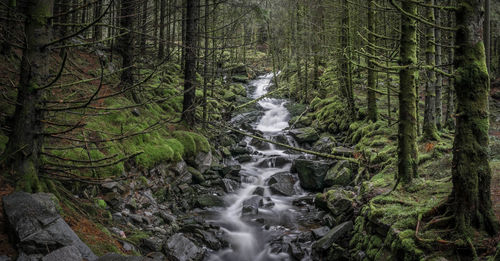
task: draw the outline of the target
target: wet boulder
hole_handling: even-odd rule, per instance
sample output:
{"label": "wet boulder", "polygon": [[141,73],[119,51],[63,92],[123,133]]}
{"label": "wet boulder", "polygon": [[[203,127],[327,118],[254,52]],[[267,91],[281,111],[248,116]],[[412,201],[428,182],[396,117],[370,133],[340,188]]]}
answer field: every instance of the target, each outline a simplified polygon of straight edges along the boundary
{"label": "wet boulder", "polygon": [[3,198],[3,205],[6,216],[9,223],[9,232],[16,241],[19,252],[27,258],[26,260],[31,260],[31,256],[40,258],[49,255],[47,258],[57,258],[67,254],[69,260],[80,256],[88,260],[96,260],[97,256],[83,243],[59,214],[57,209],[58,207],[54,200],[55,196],[51,194],[45,193],[30,194],[22,192],[16,192]]}
{"label": "wet boulder", "polygon": [[307,128],[296,129],[289,132],[297,142],[301,144],[308,143],[313,143],[320,139],[319,135],[315,129],[311,127],[305,127]]}
{"label": "wet boulder", "polygon": [[327,187],[338,185],[339,186],[346,186],[350,184],[354,178],[351,169],[349,168],[349,164],[347,160],[344,160],[340,161],[327,172],[324,182]]}
{"label": "wet boulder", "polygon": [[213,161],[213,156],[211,152],[211,151],[206,152],[200,151],[195,157],[193,163],[193,165],[199,172],[204,173],[209,169]]}
{"label": "wet boulder", "polygon": [[201,260],[204,253],[203,249],[200,248],[194,244],[191,240],[186,237],[182,233],[178,233],[170,237],[164,245],[163,250],[167,256],[168,260],[177,261],[190,261]]}
{"label": "wet boulder", "polygon": [[271,147],[269,143],[258,139],[253,138],[250,142],[250,145],[254,147],[259,150],[263,151],[264,150],[269,150]]}
{"label": "wet boulder", "polygon": [[220,197],[215,195],[209,194],[202,194],[204,195],[199,195],[196,200],[196,206],[199,207],[203,208],[218,207],[223,207],[225,204],[224,200]]}
{"label": "wet boulder", "polygon": [[264,196],[265,192],[265,188],[261,187],[257,187],[252,194],[255,195]]}
{"label": "wet boulder", "polygon": [[239,188],[239,184],[235,181],[231,179],[224,178],[223,180],[222,178],[222,186],[225,192],[228,193],[234,192],[235,190]]}
{"label": "wet boulder", "polygon": [[329,135],[322,135],[320,139],[313,144],[312,150],[323,153],[331,153],[333,147],[334,148],[336,145],[336,141],[334,137]]}
{"label": "wet boulder", "polygon": [[296,181],[293,175],[285,173],[277,173],[270,177],[267,183],[270,187],[269,187],[272,194],[274,194],[286,196],[291,196],[295,194],[295,192],[294,185]]}
{"label": "wet boulder", "polygon": [[[330,248],[334,245],[338,243],[345,238],[347,238],[349,234],[353,228],[353,221],[348,221],[341,224],[330,230],[327,234],[317,241],[312,245],[312,249],[313,257],[319,258],[324,257]],[[334,259],[337,260],[343,260],[341,259]]]}
{"label": "wet boulder", "polygon": [[243,201],[242,206],[242,216],[254,216],[258,214],[258,209],[264,205],[263,202],[263,198],[262,196],[254,195]]}
{"label": "wet boulder", "polygon": [[330,168],[333,162],[323,161],[317,161],[306,159],[296,159],[293,165],[292,169],[298,173],[299,178],[301,186],[305,189],[315,191],[321,191],[325,187],[324,180],[327,172]]}
{"label": "wet boulder", "polygon": [[337,224],[351,219],[353,215],[354,211],[355,197],[355,193],[341,188],[337,188],[328,191],[324,193],[321,193],[316,196],[315,204],[318,208],[326,211],[330,213],[334,217]]}

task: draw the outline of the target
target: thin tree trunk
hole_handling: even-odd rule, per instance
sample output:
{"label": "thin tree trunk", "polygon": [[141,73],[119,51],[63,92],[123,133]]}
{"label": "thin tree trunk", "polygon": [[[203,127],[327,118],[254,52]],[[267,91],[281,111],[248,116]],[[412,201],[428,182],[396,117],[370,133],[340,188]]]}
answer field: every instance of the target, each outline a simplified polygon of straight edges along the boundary
{"label": "thin tree trunk", "polygon": [[[410,183],[413,178],[417,176],[417,146],[416,142],[417,136],[417,118],[416,101],[417,97],[416,92],[416,76],[417,72],[415,68],[417,59],[417,26],[416,21],[402,14],[401,19],[402,26],[401,27],[400,60],[401,65],[407,67],[400,70],[399,111],[398,150],[398,174],[397,178],[404,184]],[[405,12],[415,15],[417,14],[417,5],[411,0],[403,0],[402,7]]]}
{"label": "thin tree trunk", "polygon": [[[377,84],[376,85],[377,72],[373,70],[368,69],[368,86],[367,90],[368,110],[368,120],[371,120],[372,122],[376,122],[378,117],[376,92]],[[368,3],[367,14],[368,20],[367,18],[368,39],[369,43],[375,45],[375,38],[373,34],[375,31],[375,23],[374,0],[369,0]],[[368,68],[375,68],[375,64],[368,57]],[[369,55],[375,55],[373,48],[369,45],[367,48]]]}
{"label": "thin tree trunk", "polygon": [[182,119],[190,126],[194,126],[195,122],[196,107],[195,106],[196,79],[197,45],[198,41],[197,36],[198,19],[197,14],[197,9],[199,5],[199,1],[195,0],[186,0],[186,30],[185,34],[186,38],[183,44],[185,47],[185,53],[184,60],[185,58],[184,83],[184,95]]}
{"label": "thin tree trunk", "polygon": [[203,80],[203,128],[206,128],[206,124],[208,120],[207,113],[207,100],[208,76],[208,66],[209,44],[209,36],[208,31],[209,17],[209,0],[205,0],[204,15],[204,57]]}
{"label": "thin tree trunk", "polygon": [[[436,125],[435,109],[436,107],[435,103],[436,97],[435,85],[436,79],[435,73],[433,69],[427,69],[427,77],[425,87],[425,107],[424,112],[423,135],[424,140],[437,140],[438,138],[437,130]],[[435,30],[433,26],[426,26],[426,63],[428,66],[435,67]],[[426,8],[426,19],[433,23],[435,19],[434,14],[434,8]],[[426,4],[430,5],[434,5],[434,0],[426,0]]]}
{"label": "thin tree trunk", "polygon": [[160,0],[160,16],[159,35],[159,41],[158,56],[161,61],[164,57],[165,47],[165,33],[164,35],[165,29],[165,9],[166,1],[168,0]]}
{"label": "thin tree trunk", "polygon": [[145,55],[146,51],[147,30],[147,25],[148,5],[148,1],[146,0],[141,0],[143,1],[142,12],[142,17],[141,26],[142,26],[141,30],[141,34],[140,51],[141,55]]}
{"label": "thin tree trunk", "polygon": [[[442,113],[443,115],[442,108],[442,95],[443,77],[441,73],[437,73],[436,77],[435,94],[435,120],[437,129],[440,130],[442,129]],[[442,64],[442,50],[441,46],[442,34],[440,29],[436,27],[435,31],[436,53],[435,60],[435,64],[439,69]],[[441,10],[437,9],[435,12],[435,24],[441,24]]]}

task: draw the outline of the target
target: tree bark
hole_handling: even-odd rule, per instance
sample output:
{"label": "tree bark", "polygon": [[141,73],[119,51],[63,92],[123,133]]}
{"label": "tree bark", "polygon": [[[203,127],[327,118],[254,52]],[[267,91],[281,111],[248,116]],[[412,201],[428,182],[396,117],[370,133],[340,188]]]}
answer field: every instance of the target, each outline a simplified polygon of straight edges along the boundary
{"label": "tree bark", "polygon": [[[436,74],[435,95],[435,119],[437,131],[442,129],[442,98],[443,76],[439,73]],[[435,64],[439,69],[442,64],[442,57],[441,38],[442,36],[441,29],[437,28],[435,30],[435,42],[436,42],[435,46],[436,52],[435,60]],[[442,20],[441,15],[441,10],[437,9],[435,12],[435,24],[441,24]]]}
{"label": "tree bark", "polygon": [[158,56],[161,61],[164,57],[165,47],[165,9],[166,1],[168,0],[160,0],[160,16],[159,35],[160,40],[159,38]]}
{"label": "tree bark", "polygon": [[353,90],[351,74],[350,57],[350,41],[349,36],[350,32],[350,20],[348,4],[348,0],[341,0],[342,8],[341,34],[341,38],[342,58],[340,59],[341,67],[341,87],[343,96],[346,98],[351,122],[354,121],[356,117]]}
{"label": "tree bark", "polygon": [[129,89],[128,91],[131,95],[135,103],[140,103],[136,90],[130,89],[133,85],[135,80],[134,77],[133,67],[134,61],[133,61],[135,54],[134,34],[132,33],[133,29],[134,19],[135,15],[134,11],[135,1],[133,0],[121,0],[120,15],[120,27],[122,28],[120,31],[121,36],[117,40],[117,52],[121,55],[122,59],[122,68],[127,68],[121,73],[120,83],[121,89],[124,90]]}
{"label": "tree bark", "polygon": [[453,188],[451,197],[453,205],[452,207],[458,231],[470,236],[472,226],[494,235],[498,232],[499,226],[493,212],[490,194],[491,172],[488,153],[489,141],[489,110],[488,106],[489,84],[489,77],[486,62],[486,58],[483,40],[484,6],[484,0],[459,0],[458,5],[458,10],[456,14],[457,27],[456,42],[457,48],[455,56],[456,75],[455,88],[457,96],[457,118],[456,131],[453,150],[453,161],[452,174]]}
{"label": "tree bark", "polygon": [[186,39],[184,43],[185,48],[184,63],[184,94],[182,118],[189,126],[193,126],[195,123],[196,106],[195,108],[196,77],[197,45],[198,41],[197,36],[198,19],[197,14],[197,9],[199,5],[199,1],[195,0],[186,0],[186,31],[185,33]]}
{"label": "tree bark", "polygon": [[[416,87],[417,69],[416,71],[417,53],[417,34],[416,21],[402,14],[401,19],[402,26],[401,31],[400,56],[400,65],[406,67],[400,70],[399,114],[398,147],[398,174],[397,178],[404,184],[410,183],[413,178],[417,176],[417,147],[416,143],[417,133]],[[415,15],[417,14],[417,5],[411,0],[403,0],[402,7],[405,12]]]}
{"label": "tree bark", "polygon": [[[436,112],[435,107],[436,109],[436,95],[435,87],[436,77],[433,68],[427,70],[427,77],[425,87],[425,107],[424,111],[423,134],[423,140],[437,140],[438,138],[437,130],[436,125],[436,118],[435,116]],[[426,63],[428,66],[435,67],[435,56],[436,52],[435,45],[435,30],[433,26],[426,26]],[[434,22],[435,18],[433,8],[426,8],[426,19],[431,22]],[[434,0],[426,0],[426,4],[430,5],[434,5]]]}
{"label": "tree bark", "polygon": [[[368,86],[367,90],[368,116],[368,120],[373,121],[371,122],[376,122],[378,117],[377,106],[376,90],[377,86],[376,84],[377,72],[373,70],[368,69]],[[369,0],[368,4],[367,13],[367,18],[368,40],[370,44],[375,44],[375,38],[373,34],[375,31],[375,22],[374,15],[375,17],[374,4],[374,0]],[[373,48],[371,46],[367,46],[368,54],[375,55]],[[375,64],[368,57],[368,68],[370,68],[374,68]]]}
{"label": "tree bark", "polygon": [[44,115],[42,108],[44,101],[43,91],[39,89],[49,81],[49,62],[50,50],[44,46],[51,41],[52,27],[49,19],[52,15],[54,2],[53,0],[33,0],[26,2],[25,11],[25,44],[22,57],[16,107],[13,119],[12,129],[7,146],[2,159],[6,159],[7,164],[18,177],[17,189],[29,192],[41,191],[42,187],[38,177],[38,173],[40,164],[39,159],[39,155],[42,151],[43,139],[43,127],[42,122]]}

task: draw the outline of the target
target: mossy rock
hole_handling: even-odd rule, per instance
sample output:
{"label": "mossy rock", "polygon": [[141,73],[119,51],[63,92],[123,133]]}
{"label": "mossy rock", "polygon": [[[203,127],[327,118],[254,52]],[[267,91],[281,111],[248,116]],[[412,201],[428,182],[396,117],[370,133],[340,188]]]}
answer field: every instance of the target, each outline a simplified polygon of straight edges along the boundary
{"label": "mossy rock", "polygon": [[233,75],[231,78],[232,81],[234,82],[241,83],[245,83],[245,84],[249,82],[249,79],[247,75]]}
{"label": "mossy rock", "polygon": [[192,179],[195,184],[200,184],[204,182],[205,180],[205,178],[201,172],[196,169],[192,167],[188,167],[188,172],[192,174]]}
{"label": "mossy rock", "polygon": [[332,189],[324,193],[320,193],[316,195],[315,201],[315,205],[319,208],[330,212],[336,219],[338,223],[349,220],[353,216],[354,206],[355,193],[345,190],[341,188]]}
{"label": "mossy rock", "polygon": [[303,144],[304,143],[312,143],[317,141],[320,137],[318,133],[314,128],[310,127],[306,127],[306,128],[297,129],[290,131],[290,134],[294,137],[296,141]]}
{"label": "mossy rock", "polygon": [[196,200],[196,206],[199,207],[203,208],[218,207],[223,207],[225,204],[224,200],[220,197],[215,195],[207,194],[202,194],[204,195],[199,195]]}

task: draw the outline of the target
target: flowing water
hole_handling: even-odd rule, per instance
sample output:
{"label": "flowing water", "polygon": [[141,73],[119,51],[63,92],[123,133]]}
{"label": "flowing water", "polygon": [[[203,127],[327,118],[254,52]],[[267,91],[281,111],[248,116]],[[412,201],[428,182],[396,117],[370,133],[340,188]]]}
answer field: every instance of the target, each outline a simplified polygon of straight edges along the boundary
{"label": "flowing water", "polygon": [[[210,257],[209,261],[254,261],[277,260],[290,260],[289,255],[280,248],[272,245],[272,241],[276,239],[300,234],[299,222],[295,221],[303,210],[291,203],[296,199],[306,195],[297,182],[294,185],[294,195],[290,196],[272,194],[267,182],[272,175],[285,172],[289,175],[292,160],[298,156],[297,154],[290,154],[286,151],[270,144],[264,149],[251,146],[254,150],[251,162],[241,164],[242,185],[240,189],[226,196],[229,206],[220,212],[220,216],[214,222],[223,229],[228,237],[230,244],[230,248],[217,252]],[[293,145],[293,139],[284,135],[284,129],[288,127],[289,113],[285,107],[286,100],[266,98],[258,102],[264,113],[258,121],[253,123],[253,127],[258,131],[262,132],[266,139],[275,139],[279,136],[284,137]],[[258,214],[248,216],[243,214],[242,209],[245,201],[255,196],[255,192],[258,187],[263,192],[263,200],[258,209]],[[260,77],[249,84],[255,87],[255,93],[248,95],[255,99],[267,93],[272,80],[272,73]],[[251,138],[245,138],[246,143],[250,143]],[[294,176],[294,181],[299,179]]]}

